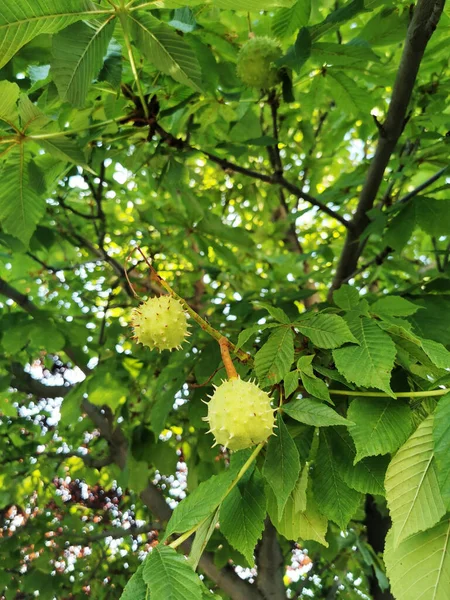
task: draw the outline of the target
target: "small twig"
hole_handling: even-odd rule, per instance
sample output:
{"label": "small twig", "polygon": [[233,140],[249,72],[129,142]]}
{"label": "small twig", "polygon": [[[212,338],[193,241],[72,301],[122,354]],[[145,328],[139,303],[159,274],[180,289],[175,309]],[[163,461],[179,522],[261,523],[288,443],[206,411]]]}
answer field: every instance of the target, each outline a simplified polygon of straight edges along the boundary
{"label": "small twig", "polygon": [[441,262],[441,258],[439,252],[440,252],[438,248],[437,238],[434,236],[432,236],[431,239],[435,256],[437,270],[440,272],[444,272],[443,266]]}
{"label": "small twig", "polygon": [[211,381],[219,371],[226,367],[223,366],[225,365],[221,365],[213,371],[213,372],[208,378],[206,381],[200,384],[196,383],[188,383],[189,388],[199,388],[206,387]]}
{"label": "small twig", "polygon": [[436,173],[426,181],[404,196],[397,202],[404,204],[417,195],[436,181],[448,170],[449,166],[448,165],[436,172]]}

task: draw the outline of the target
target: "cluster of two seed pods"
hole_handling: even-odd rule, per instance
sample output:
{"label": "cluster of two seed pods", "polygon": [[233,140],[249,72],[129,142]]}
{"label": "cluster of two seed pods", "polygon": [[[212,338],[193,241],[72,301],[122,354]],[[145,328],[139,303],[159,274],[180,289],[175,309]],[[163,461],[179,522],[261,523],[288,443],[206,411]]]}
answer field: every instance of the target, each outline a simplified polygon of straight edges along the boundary
{"label": "cluster of two seed pods", "polygon": [[[251,447],[264,441],[273,433],[274,417],[268,394],[260,389],[255,383],[242,380],[238,377],[233,377],[216,388],[208,403],[208,416],[204,419],[209,422],[210,430],[214,436],[216,444],[220,444],[231,450],[238,450]],[[188,335],[188,325],[184,309],[179,301],[169,296],[162,296],[149,299],[133,312],[132,323],[137,341],[149,347],[160,351],[180,348]]]}

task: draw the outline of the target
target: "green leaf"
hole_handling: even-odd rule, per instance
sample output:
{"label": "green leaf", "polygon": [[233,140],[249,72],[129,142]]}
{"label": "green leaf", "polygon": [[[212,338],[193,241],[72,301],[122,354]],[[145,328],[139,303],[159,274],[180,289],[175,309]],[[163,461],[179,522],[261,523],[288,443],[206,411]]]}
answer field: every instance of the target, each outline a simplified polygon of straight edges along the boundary
{"label": "green leaf", "polygon": [[280,38],[288,37],[301,28],[308,25],[311,9],[311,0],[299,0],[289,8],[282,8],[275,13],[271,25],[273,34],[277,37]]}
{"label": "green leaf", "polygon": [[361,31],[358,37],[367,42],[372,46],[377,47],[403,42],[405,38],[409,20],[408,15],[403,11],[399,12],[396,8],[386,8],[378,13],[368,21]]}
{"label": "green leaf", "polygon": [[409,203],[399,212],[394,217],[389,224],[388,229],[383,239],[383,244],[390,247],[399,252],[404,248],[411,236],[415,226],[416,222],[415,212],[413,202]]}
{"label": "green leaf", "polygon": [[103,65],[98,76],[98,81],[108,81],[115,89],[119,89],[122,78],[122,48],[113,37],[109,43]]}
{"label": "green leaf", "polygon": [[273,328],[278,326],[278,323],[270,323],[266,324],[260,324],[262,325],[257,324],[245,329],[239,334],[238,339],[236,346],[236,350],[240,348],[250,339],[254,336],[258,334],[262,331],[269,328]]}
{"label": "green leaf", "polygon": [[315,42],[312,46],[311,58],[323,64],[339,66],[351,66],[355,64],[374,62],[379,62],[379,58],[370,48],[366,46],[347,44],[342,44],[327,42]]}
{"label": "green leaf", "polygon": [[267,341],[255,355],[255,371],[261,386],[266,387],[280,382],[289,371],[294,358],[294,333],[290,327],[281,326],[271,334]]}
{"label": "green leaf", "polygon": [[[86,164],[86,160],[83,152],[77,145],[75,141],[65,136],[60,137],[40,140],[40,146],[50,154],[61,160],[61,161],[68,162],[81,166],[85,166]],[[86,171],[87,170],[93,173],[92,169],[86,166]]]}
{"label": "green leaf", "polygon": [[292,493],[292,498],[294,502],[294,508],[295,512],[301,512],[307,510],[307,491],[309,480],[309,469],[310,467],[308,463],[306,463],[302,470]]}
{"label": "green leaf", "polygon": [[442,200],[426,197],[418,197],[414,199],[414,205],[417,225],[424,231],[429,234],[438,237],[448,235],[448,228],[446,228],[446,223],[450,222],[450,200]]}
{"label": "green leaf", "polygon": [[315,541],[328,548],[328,543],[325,538],[328,527],[328,520],[319,510],[316,502],[311,492],[308,490],[306,502],[306,511],[297,511],[295,505],[295,501],[292,495],[289,497],[282,515],[279,517],[277,507],[276,498],[272,491],[268,489],[268,498],[267,509],[271,520],[277,531],[287,539],[297,541],[302,540],[306,541],[311,540]]}
{"label": "green leaf", "polygon": [[33,131],[39,130],[44,126],[50,122],[50,118],[45,115],[35,104],[33,104],[26,94],[20,94],[18,109],[21,122],[22,130]]}
{"label": "green leaf", "polygon": [[313,473],[313,491],[320,511],[326,516],[337,524],[341,529],[345,529],[358,507],[362,498],[361,494],[348,486],[344,481],[342,477],[333,452],[332,441],[326,430],[320,430],[320,440]]}
{"label": "green leaf", "polygon": [[358,343],[345,321],[340,316],[333,314],[317,314],[310,319],[306,319],[295,323],[295,327],[303,334],[310,339],[312,343],[318,347],[327,349],[336,348],[348,342]]}
{"label": "green leaf", "polygon": [[379,299],[370,306],[370,312],[371,312],[379,316],[409,316],[418,311],[421,307],[399,296],[387,296]]}
{"label": "green leaf", "polygon": [[131,30],[135,43],[142,53],[156,68],[169,75],[175,80],[196,90],[201,92],[201,69],[195,54],[188,44],[171,28],[148,13],[133,13],[127,16],[131,23]]}
{"label": "green leaf", "polygon": [[286,54],[277,60],[275,64],[280,67],[285,66],[292,69],[298,73],[311,54],[311,40],[308,28],[302,27],[298,34],[294,45],[289,48]]}
{"label": "green leaf", "polygon": [[143,576],[144,580],[148,585],[150,592],[150,596],[152,600],[202,600],[202,586],[199,578],[192,569],[186,559],[172,548],[160,544],[154,548],[144,563]]}
{"label": "green leaf", "polygon": [[222,501],[225,496],[233,478],[233,473],[226,471],[203,482],[190,494],[177,505],[167,526],[165,539],[174,533],[184,533],[200,523],[213,513]]}
{"label": "green leaf", "polygon": [[450,521],[447,517],[429,530],[413,535],[396,546],[394,544],[394,534],[393,529],[387,534],[384,559],[392,590],[396,600],[447,600],[449,588],[450,558]]}
{"label": "green leaf", "polygon": [[284,377],[284,388],[286,397],[290,396],[291,394],[295,392],[298,386],[299,378],[299,374],[298,369],[294,371],[290,372]]}
{"label": "green leaf", "polygon": [[450,510],[450,462],[449,458],[450,454],[450,394],[446,394],[439,401],[435,410],[434,417],[433,437],[434,443],[434,453],[436,461],[437,472],[437,476],[441,494],[447,509]]}
{"label": "green leaf", "polygon": [[162,373],[159,376],[156,383],[154,394],[156,400],[151,409],[150,427],[157,437],[161,432],[165,428],[167,418],[173,408],[175,394],[181,389],[185,379],[185,373],[181,363],[179,355],[173,354],[170,358]]}
{"label": "green leaf", "polygon": [[361,398],[352,400],[346,416],[355,424],[349,427],[349,432],[353,439],[356,447],[357,453],[355,460],[356,463],[367,456],[387,454],[396,451],[408,438],[412,430],[411,411],[408,404],[398,399],[382,398]]}
{"label": "green leaf", "polygon": [[358,305],[359,301],[359,295],[358,291],[354,288],[346,284],[344,284],[338,289],[333,292],[333,299],[335,304],[339,307],[345,310],[350,310],[354,308]]}
{"label": "green leaf", "polygon": [[250,11],[260,12],[262,10],[268,10],[279,7],[288,7],[292,5],[292,0],[212,0],[213,5],[226,10],[239,10],[247,12]]}
{"label": "green leaf", "polygon": [[45,201],[38,191],[42,189],[42,177],[22,143],[17,149],[9,154],[9,159],[1,172],[2,190],[0,197],[0,218],[4,231],[18,238],[27,246],[34,231],[45,211]]}
{"label": "green leaf", "polygon": [[103,59],[106,54],[116,21],[107,19],[102,23],[94,25],[83,22],[76,23],[68,27],[53,37],[51,74],[58,90],[61,100],[67,101],[76,107],[83,107],[90,86],[93,80],[98,74],[103,64]]}
{"label": "green leaf", "polygon": [[355,115],[365,115],[370,112],[373,105],[370,94],[356,84],[354,80],[344,73],[336,70],[329,70],[327,74],[327,79],[330,84],[330,91],[332,96],[336,103],[345,113],[349,113]]}
{"label": "green leaf", "polygon": [[128,389],[124,386],[115,378],[114,373],[99,373],[95,372],[93,376],[89,381],[89,401],[96,406],[107,406],[114,412],[125,398],[128,396]]}
{"label": "green leaf", "polygon": [[12,83],[8,81],[0,81],[0,119],[10,123],[13,123],[17,121],[17,103],[20,92],[20,88],[16,83]]}
{"label": "green leaf", "polygon": [[257,542],[261,537],[264,526],[264,521],[266,514],[266,506],[263,479],[255,470],[250,480],[243,484],[235,487],[232,491],[224,500],[220,509],[220,528],[223,534],[230,544],[245,557],[249,566],[254,567],[254,550]]}
{"label": "green leaf", "polygon": [[393,396],[390,384],[391,372],[393,368],[396,352],[395,346],[389,335],[382,331],[374,321],[365,317],[352,319],[350,326],[352,333],[361,344],[357,346],[350,346],[333,350],[333,356],[337,370],[349,381],[359,386],[380,389]]}
{"label": "green leaf", "polygon": [[273,318],[280,323],[285,324],[290,324],[290,319],[282,309],[273,306],[267,303],[258,301],[254,303],[258,309],[260,307],[268,311]]}
{"label": "green leaf", "polygon": [[92,5],[89,0],[42,0],[38,2],[25,2],[21,0],[3,0],[0,15],[0,68],[6,64],[17,52],[24,45],[38,35],[55,33],[60,30],[79,20],[89,18]]}
{"label": "green leaf", "polygon": [[312,377],[302,372],[301,377],[303,385],[306,391],[307,392],[316,398],[326,401],[331,402],[330,396],[326,385],[324,381],[318,378],[314,375]]}
{"label": "green leaf", "polygon": [[312,27],[312,36],[314,40],[333,30],[341,23],[343,23],[351,19],[361,12],[370,11],[382,4],[383,2],[379,0],[353,0],[353,1],[346,3],[327,15],[324,21]]}
{"label": "green leaf", "polygon": [[64,349],[65,341],[64,337],[57,327],[52,321],[45,319],[34,319],[33,323],[31,326],[29,334],[31,344],[36,347],[40,347],[50,352],[56,353]]}
{"label": "green leaf", "polygon": [[143,574],[144,564],[141,564],[137,570],[127,583],[120,597],[120,600],[145,600],[149,599],[148,591],[148,587],[143,578]]}
{"label": "green leaf", "polygon": [[314,426],[323,427],[337,425],[351,425],[351,422],[340,415],[331,408],[322,402],[313,398],[299,398],[283,406],[283,411],[292,418],[303,423]]}
{"label": "green leaf", "polygon": [[429,415],[399,450],[388,467],[385,483],[387,501],[393,524],[393,542],[394,549],[401,542],[413,534],[430,528],[440,520],[446,511],[439,489],[433,452],[433,415]]}
{"label": "green leaf", "polygon": [[326,433],[328,433],[333,452],[339,472],[342,478],[347,485],[359,492],[381,495],[385,495],[384,481],[390,457],[368,457],[354,464],[356,451],[354,444],[346,429],[342,427],[336,427]]}
{"label": "green leaf", "polygon": [[196,570],[201,557],[211,536],[215,529],[219,519],[219,509],[216,509],[199,527],[196,532],[189,556],[188,562],[194,571]]}
{"label": "green leaf", "polygon": [[421,344],[422,348],[427,355],[430,359],[437,367],[445,369],[450,369],[450,352],[441,344],[433,340],[422,339]]}
{"label": "green leaf", "polygon": [[268,443],[266,456],[262,472],[265,479],[272,489],[276,497],[278,506],[278,513],[281,518],[282,514],[287,501],[297,481],[300,470],[300,461],[297,448],[282,419],[280,413],[277,416],[277,424],[276,435],[271,436]]}

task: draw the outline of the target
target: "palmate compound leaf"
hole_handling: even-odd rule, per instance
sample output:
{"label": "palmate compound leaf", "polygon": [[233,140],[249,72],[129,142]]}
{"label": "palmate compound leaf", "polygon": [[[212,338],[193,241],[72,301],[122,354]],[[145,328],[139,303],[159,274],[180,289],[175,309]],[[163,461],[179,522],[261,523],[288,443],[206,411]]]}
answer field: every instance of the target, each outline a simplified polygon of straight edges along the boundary
{"label": "palmate compound leaf", "polygon": [[330,349],[339,347],[348,342],[359,343],[350,330],[347,324],[342,317],[334,314],[317,314],[311,318],[300,321],[295,323],[295,327],[304,335],[311,340],[313,344],[320,348]]}
{"label": "palmate compound leaf", "polygon": [[394,549],[400,543],[414,533],[428,529],[437,523],[446,512],[439,488],[433,451],[433,427],[434,415],[429,415],[400,449],[392,460],[387,470],[385,484],[387,501],[393,523],[392,532],[393,538],[392,542]]}
{"label": "palmate compound leaf", "polygon": [[38,35],[55,33],[79,20],[89,18],[92,5],[89,0],[42,0],[38,2],[32,2],[21,0],[2,0],[0,15],[0,68],[8,62],[21,47]]}
{"label": "palmate compound leaf", "polygon": [[76,107],[83,107],[87,94],[90,85],[101,69],[115,25],[114,20],[107,19],[100,23],[90,24],[83,22],[74,23],[53,37],[52,44],[53,61],[51,67],[51,73],[62,101],[67,101]]}
{"label": "palmate compound leaf", "polygon": [[24,145],[20,144],[17,149],[10,153],[7,161],[0,173],[2,180],[2,192],[0,196],[0,218],[4,231],[17,238],[27,245],[37,225],[45,211],[45,200],[40,193],[43,187],[43,179],[40,172],[32,160],[29,152]]}
{"label": "palmate compound leaf", "polygon": [[347,414],[348,419],[354,423],[349,426],[349,432],[352,437],[356,447],[356,454],[355,463],[366,457],[387,454],[396,451],[408,438],[412,429],[411,410],[406,402],[399,399],[383,398],[361,398],[353,399],[350,405]]}
{"label": "palmate compound leaf", "polygon": [[440,487],[441,494],[447,509],[450,510],[450,394],[447,394],[439,400],[434,415],[434,425],[433,429],[434,451],[436,461],[438,482]]}
{"label": "palmate compound leaf", "polygon": [[175,80],[196,90],[201,92],[202,78],[201,69],[195,54],[188,44],[171,28],[148,13],[140,13],[132,12],[128,17],[130,22],[132,35],[137,46],[142,53],[156,68],[169,75]]}
{"label": "palmate compound leaf", "polygon": [[154,548],[144,563],[143,574],[144,580],[149,587],[151,600],[201,600],[203,595],[201,581],[189,564],[185,557],[178,553],[172,548],[160,544]]}
{"label": "palmate compound leaf", "polygon": [[343,529],[345,529],[358,507],[362,498],[362,494],[351,488],[347,485],[341,475],[339,466],[336,461],[331,437],[326,430],[321,429],[319,446],[315,462],[315,467],[313,473],[313,491],[320,511],[327,517]]}
{"label": "palmate compound leaf", "polygon": [[374,320],[364,317],[353,318],[349,324],[351,331],[361,345],[353,345],[333,350],[333,357],[338,371],[349,381],[359,386],[380,389],[393,396],[390,384],[391,372],[393,368],[396,352],[395,345],[390,336],[380,329]]}
{"label": "palmate compound leaf", "polygon": [[254,567],[254,559],[253,555],[256,544],[262,534],[266,512],[266,505],[263,480],[259,472],[255,470],[251,478],[243,484],[235,487],[222,503],[220,510],[220,527],[221,531],[230,544],[245,557],[249,566]]}
{"label": "palmate compound leaf", "polygon": [[397,600],[448,600],[450,587],[450,519],[446,518],[426,531],[416,533],[403,541],[396,547],[394,543],[394,531],[391,529],[387,536],[384,555],[384,559],[393,594]]}

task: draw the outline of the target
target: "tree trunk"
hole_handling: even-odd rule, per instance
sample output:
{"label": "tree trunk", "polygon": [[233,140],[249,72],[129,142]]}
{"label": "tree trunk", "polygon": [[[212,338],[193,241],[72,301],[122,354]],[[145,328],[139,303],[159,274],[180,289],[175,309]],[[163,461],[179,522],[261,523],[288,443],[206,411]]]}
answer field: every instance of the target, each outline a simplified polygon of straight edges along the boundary
{"label": "tree trunk", "polygon": [[256,563],[258,571],[256,582],[257,587],[262,597],[266,600],[286,600],[286,589],[283,581],[284,571],[284,560],[278,540],[276,530],[267,517],[262,538],[256,549]]}
{"label": "tree trunk", "polygon": [[[391,526],[391,522],[390,518],[381,514],[376,505],[375,500],[371,494],[366,495],[365,510],[366,515],[365,522],[367,533],[367,538],[368,542],[376,553],[383,553],[384,549],[386,535]],[[383,591],[380,587],[374,570],[372,566],[372,575],[369,579],[370,592],[373,600],[395,600],[390,590]]]}

